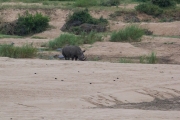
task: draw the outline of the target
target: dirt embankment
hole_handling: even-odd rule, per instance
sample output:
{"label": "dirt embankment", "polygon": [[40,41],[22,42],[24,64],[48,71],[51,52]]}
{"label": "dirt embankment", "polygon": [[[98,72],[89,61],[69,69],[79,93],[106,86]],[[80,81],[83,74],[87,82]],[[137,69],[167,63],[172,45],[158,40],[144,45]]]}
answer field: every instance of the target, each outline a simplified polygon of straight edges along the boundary
{"label": "dirt embankment", "polygon": [[[86,45],[82,46],[86,51],[87,49],[86,54],[90,60],[98,58],[97,60],[116,62],[118,62],[120,58],[124,57],[135,59],[135,61],[139,61],[139,57],[143,55],[147,55],[151,53],[152,51],[156,52],[158,57],[159,57],[159,62],[157,63],[168,63],[179,64],[180,62],[179,53],[178,53],[180,46],[179,48],[180,42],[179,44],[180,38],[166,37],[167,36],[176,36],[178,37],[180,34],[180,21],[175,21],[177,22],[155,23],[145,22],[141,23],[137,23],[135,24],[140,24],[140,26],[149,30],[153,32],[154,36],[155,35],[165,36],[164,37],[144,37],[142,38],[142,42],[138,43],[123,43],[103,42],[99,42],[92,45]],[[26,43],[32,43],[33,41],[33,45],[39,47],[43,44],[57,37],[61,34],[60,28],[63,26],[68,15],[71,11],[67,10],[53,9],[55,10],[38,10],[39,13],[40,12],[46,15],[50,16],[50,25],[54,26],[53,28],[41,33],[35,35],[33,36],[37,36],[45,38],[46,39],[36,39],[29,37],[21,39],[20,37],[19,39],[5,38],[0,40],[0,43],[9,43],[14,42],[16,46],[22,45]],[[14,9],[8,9],[6,10],[1,10],[1,14],[5,20],[5,21],[9,22],[14,20],[18,18],[18,14],[24,14],[26,10]],[[110,31],[117,30],[124,28],[125,26],[129,24],[130,23],[125,23],[121,21],[111,21],[110,19]],[[111,12],[101,11],[91,11],[91,13],[94,17],[99,18],[97,17],[102,16],[105,18],[109,19],[109,14],[110,16]],[[38,12],[34,10],[30,10],[30,13],[33,13]],[[109,37],[106,37],[104,41],[109,41]]]}

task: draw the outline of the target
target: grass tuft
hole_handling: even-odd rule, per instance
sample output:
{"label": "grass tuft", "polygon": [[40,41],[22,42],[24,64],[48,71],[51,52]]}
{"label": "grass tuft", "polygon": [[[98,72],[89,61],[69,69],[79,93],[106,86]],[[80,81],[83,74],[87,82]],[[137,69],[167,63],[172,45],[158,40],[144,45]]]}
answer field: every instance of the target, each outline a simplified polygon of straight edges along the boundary
{"label": "grass tuft", "polygon": [[117,32],[113,32],[111,35],[110,41],[115,42],[123,42],[121,41],[130,42],[136,42],[140,41],[140,39],[144,34],[144,30],[138,27],[139,26],[132,25],[131,26],[127,26],[127,27]]}
{"label": "grass tuft", "polygon": [[35,56],[36,56],[37,52],[37,49],[31,45],[25,45],[21,47],[16,47],[12,45],[4,44],[2,45],[0,45],[0,56],[14,58],[31,58]]}
{"label": "grass tuft", "polygon": [[24,38],[22,36],[10,35],[8,35],[0,34],[0,39],[3,38]]}
{"label": "grass tuft", "polygon": [[49,41],[49,42],[47,46],[51,49],[55,49],[60,48],[66,45],[78,45],[87,44],[91,44],[97,41],[101,41],[102,40],[102,36],[101,35],[97,35],[96,32],[90,31],[92,32],[88,33],[82,32],[81,35],[67,34],[62,34],[57,38],[53,39],[55,40]]}
{"label": "grass tuft", "polygon": [[147,57],[147,60],[149,64],[155,64],[157,60],[156,53],[152,52],[150,56]]}
{"label": "grass tuft", "polygon": [[141,56],[140,59],[140,63],[144,63],[153,64],[157,63],[157,58],[156,53],[152,52],[151,54],[147,56],[145,55],[146,56]]}
{"label": "grass tuft", "polygon": [[37,36],[33,36],[30,38],[35,39],[48,39],[45,37]]}
{"label": "grass tuft", "polygon": [[102,41],[102,36],[101,35],[97,35],[97,33],[93,31],[89,32],[91,33],[82,32],[81,35],[81,39],[83,39],[83,43],[86,44],[92,44],[97,41]]}
{"label": "grass tuft", "polygon": [[124,58],[122,58],[118,61],[121,63],[133,63],[132,60]]}

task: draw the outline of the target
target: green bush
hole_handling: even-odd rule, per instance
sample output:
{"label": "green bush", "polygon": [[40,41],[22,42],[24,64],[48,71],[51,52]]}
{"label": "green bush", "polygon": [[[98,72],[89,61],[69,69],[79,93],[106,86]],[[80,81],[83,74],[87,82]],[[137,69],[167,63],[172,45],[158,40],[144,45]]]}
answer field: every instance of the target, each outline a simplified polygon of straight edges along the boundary
{"label": "green bush", "polygon": [[82,31],[83,33],[83,29],[82,29],[78,26],[73,26],[75,27],[71,27],[69,30],[69,32],[74,34],[79,35]]}
{"label": "green bush", "polygon": [[48,46],[50,49],[54,49],[62,47],[65,45],[69,44],[70,45],[78,45],[83,44],[83,43],[82,39],[78,36],[76,36],[72,34],[61,34],[59,37],[54,39],[55,40],[49,41]]}
{"label": "green bush", "polygon": [[179,4],[180,2],[180,0],[174,0],[175,2]]}
{"label": "green bush", "polygon": [[162,14],[163,12],[163,10],[157,6],[152,4],[144,3],[145,4],[140,4],[134,8],[137,10],[137,11],[148,14],[149,15],[157,16]]}
{"label": "green bush", "polygon": [[80,21],[82,25],[84,23],[95,24],[106,24],[109,22],[107,20],[101,17],[98,19],[93,18],[89,13],[88,9],[84,9],[86,10],[82,10],[74,12],[71,16],[70,14],[67,20],[67,23],[71,23],[75,21]]}
{"label": "green bush", "polygon": [[0,56],[6,57],[17,58],[30,58],[34,57],[37,53],[37,49],[31,45],[25,45],[21,47],[16,47],[12,45],[10,45],[4,44],[0,46]]}
{"label": "green bush", "polygon": [[75,21],[79,21],[82,23],[80,24],[85,23],[97,24],[95,20],[89,13],[88,9],[84,9],[86,10],[75,11],[71,16],[70,14],[67,20],[67,23],[70,23]]}
{"label": "green bush", "polygon": [[135,42],[140,41],[140,39],[144,34],[144,30],[138,27],[139,26],[132,25],[131,26],[127,26],[127,27],[117,32],[113,32],[111,36],[110,41],[115,42],[119,42],[123,41],[130,42]]}
{"label": "green bush", "polygon": [[101,0],[100,5],[105,6],[118,6],[120,4],[120,0]]}
{"label": "green bush", "polygon": [[85,7],[94,6],[98,5],[98,4],[97,0],[76,0],[74,5],[77,7]]}
{"label": "green bush", "polygon": [[103,18],[102,16],[98,19],[96,19],[97,23],[97,24],[105,26],[108,24],[108,20]]}
{"label": "green bush", "polygon": [[135,0],[133,1],[140,2],[147,2],[151,0]]}
{"label": "green bush", "polygon": [[43,31],[46,30],[46,29],[49,25],[49,18],[47,16],[43,16],[42,14],[37,12],[35,15],[30,14],[28,11],[27,11],[25,15],[21,16],[20,15],[17,21],[17,24],[15,30],[16,30],[15,34],[20,35],[24,35],[38,33]]}
{"label": "green bush", "polygon": [[166,22],[179,21],[180,21],[180,8],[176,7],[178,8],[172,9],[168,9],[164,10],[163,14],[161,15],[160,20]]}
{"label": "green bush", "polygon": [[177,5],[175,4],[177,3],[172,0],[151,0],[152,4],[158,5],[160,7],[169,7]]}
{"label": "green bush", "polygon": [[[84,9],[86,10],[75,11],[72,15],[69,15],[68,20],[67,18],[66,22],[61,29],[61,30],[65,32],[69,32],[73,33],[78,34],[84,31],[92,31],[92,30],[94,31],[101,32],[106,30],[106,27],[108,23],[107,19],[105,19],[102,17],[101,17],[98,19],[92,17],[89,13],[88,9]],[[88,24],[85,28],[81,27],[80,26],[85,23]],[[95,25],[97,26],[92,26]]]}

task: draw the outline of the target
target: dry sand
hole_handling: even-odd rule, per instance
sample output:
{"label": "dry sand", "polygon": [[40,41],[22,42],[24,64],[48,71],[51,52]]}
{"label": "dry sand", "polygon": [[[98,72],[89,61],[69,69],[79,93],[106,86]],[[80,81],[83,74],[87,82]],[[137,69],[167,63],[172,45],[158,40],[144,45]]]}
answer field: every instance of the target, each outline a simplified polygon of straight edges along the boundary
{"label": "dry sand", "polygon": [[118,120],[122,119],[131,120],[180,120],[180,90],[179,86],[180,82],[180,65],[167,65],[125,64],[104,62],[74,61],[54,60],[24,59],[14,59],[3,57],[0,60],[0,112],[0,120],[38,120],[42,119],[49,120],[65,120],[69,119],[78,120]]}

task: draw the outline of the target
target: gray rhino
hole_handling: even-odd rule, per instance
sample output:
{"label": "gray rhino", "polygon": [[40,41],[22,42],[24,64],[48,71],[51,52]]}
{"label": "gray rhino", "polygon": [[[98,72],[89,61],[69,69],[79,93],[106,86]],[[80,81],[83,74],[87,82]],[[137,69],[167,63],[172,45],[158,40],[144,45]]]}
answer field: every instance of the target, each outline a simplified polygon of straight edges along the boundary
{"label": "gray rhino", "polygon": [[65,59],[65,60],[69,60],[71,57],[72,60],[76,59],[74,60],[80,59],[78,60],[84,61],[86,58],[83,53],[86,51],[84,50],[83,52],[80,47],[76,46],[69,45],[65,46],[62,50],[62,53]]}

